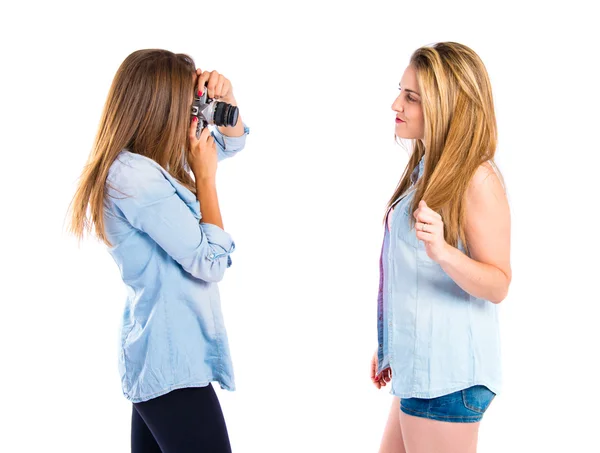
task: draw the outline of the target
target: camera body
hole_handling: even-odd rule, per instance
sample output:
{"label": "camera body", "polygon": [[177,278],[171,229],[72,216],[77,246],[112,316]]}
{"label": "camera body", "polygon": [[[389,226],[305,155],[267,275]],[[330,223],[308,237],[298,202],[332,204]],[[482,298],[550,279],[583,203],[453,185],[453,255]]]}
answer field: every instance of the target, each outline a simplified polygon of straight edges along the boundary
{"label": "camera body", "polygon": [[208,97],[207,89],[200,97],[195,92],[191,110],[191,115],[198,118],[198,122],[196,132],[196,137],[199,138],[201,132],[207,125],[212,124],[219,126],[235,126],[237,123],[239,111],[237,107],[227,103],[218,101]]}

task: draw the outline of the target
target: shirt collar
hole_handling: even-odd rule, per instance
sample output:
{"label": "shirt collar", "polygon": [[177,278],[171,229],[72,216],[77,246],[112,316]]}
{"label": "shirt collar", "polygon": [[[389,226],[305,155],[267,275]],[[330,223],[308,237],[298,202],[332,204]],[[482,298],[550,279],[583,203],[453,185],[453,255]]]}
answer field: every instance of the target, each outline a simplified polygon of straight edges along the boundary
{"label": "shirt collar", "polygon": [[413,171],[411,175],[411,180],[412,184],[416,184],[419,178],[423,175],[424,169],[424,159],[425,155],[423,155],[418,164]]}

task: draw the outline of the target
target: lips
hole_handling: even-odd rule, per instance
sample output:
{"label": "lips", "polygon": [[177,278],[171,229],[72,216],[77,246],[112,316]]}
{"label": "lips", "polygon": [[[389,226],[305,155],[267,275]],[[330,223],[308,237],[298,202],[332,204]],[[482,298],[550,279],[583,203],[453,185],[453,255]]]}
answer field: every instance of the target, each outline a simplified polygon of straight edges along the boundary
{"label": "lips", "polygon": [[397,117],[396,118],[396,123],[404,123],[405,121]]}

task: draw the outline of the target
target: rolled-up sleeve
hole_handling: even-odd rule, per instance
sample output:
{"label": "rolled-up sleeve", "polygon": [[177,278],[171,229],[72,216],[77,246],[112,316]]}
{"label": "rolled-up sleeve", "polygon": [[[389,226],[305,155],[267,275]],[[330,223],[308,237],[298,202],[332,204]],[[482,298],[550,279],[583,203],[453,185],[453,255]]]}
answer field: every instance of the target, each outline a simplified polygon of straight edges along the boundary
{"label": "rolled-up sleeve", "polygon": [[244,122],[244,134],[237,137],[232,137],[222,134],[216,126],[211,132],[215,140],[217,146],[218,160],[220,161],[234,156],[245,147],[246,137],[250,132],[250,130]]}
{"label": "rolled-up sleeve", "polygon": [[200,225],[207,238],[209,244],[213,245],[216,250],[212,251],[209,256],[209,259],[213,260],[217,260],[227,255],[227,267],[231,267],[231,257],[229,256],[235,249],[235,243],[229,234],[219,227],[213,224],[201,222]]}
{"label": "rolled-up sleeve", "polygon": [[[232,263],[229,255],[235,250],[235,243],[228,233],[216,225],[198,221],[187,205],[178,195],[171,183],[157,170],[137,171],[129,170],[124,174],[120,173],[118,178],[106,181],[120,192],[116,195],[112,194],[113,201],[128,222],[135,228],[145,233],[171,257],[181,265],[183,269],[196,278],[209,282],[217,282],[222,280],[225,271]],[[126,197],[121,192],[130,195]]]}

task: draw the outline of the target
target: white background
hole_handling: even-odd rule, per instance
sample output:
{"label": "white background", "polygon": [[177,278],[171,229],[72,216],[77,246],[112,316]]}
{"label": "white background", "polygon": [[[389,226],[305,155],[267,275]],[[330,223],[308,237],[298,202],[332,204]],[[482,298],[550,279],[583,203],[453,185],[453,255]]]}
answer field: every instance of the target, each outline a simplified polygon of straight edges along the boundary
{"label": "white background", "polygon": [[218,390],[235,452],[376,452],[392,398],[386,389],[377,392],[368,379],[369,361],[376,344],[376,296],[384,208],[407,162],[407,152],[393,142],[394,115],[390,108],[411,52],[422,45],[447,40],[468,44],[481,56],[491,76],[499,129],[498,164],[505,177],[512,211],[512,283],[509,296],[501,305],[505,386],[483,419],[479,452],[600,451],[597,432],[600,410],[598,360],[598,150],[598,29],[594,14],[580,2],[370,2],[306,1],[293,2],[72,2],[29,2],[18,7],[2,5],[1,18],[2,236],[0,451],[129,452],[131,404],[122,396],[117,369],[118,328],[126,294],[116,266],[102,244],[90,238],[80,246],[64,232],[66,211],[92,143],[106,95],[116,69],[127,55],[136,49],[156,47],[190,54],[201,69],[216,69],[232,80],[242,116],[251,129],[244,152],[218,166],[218,190],[225,228],[236,240],[233,264],[220,286],[238,386],[235,393]]}

